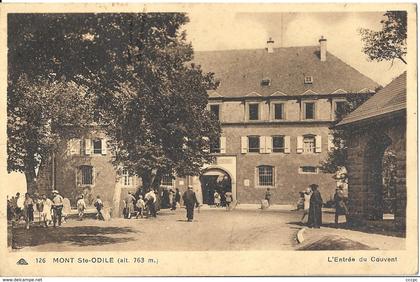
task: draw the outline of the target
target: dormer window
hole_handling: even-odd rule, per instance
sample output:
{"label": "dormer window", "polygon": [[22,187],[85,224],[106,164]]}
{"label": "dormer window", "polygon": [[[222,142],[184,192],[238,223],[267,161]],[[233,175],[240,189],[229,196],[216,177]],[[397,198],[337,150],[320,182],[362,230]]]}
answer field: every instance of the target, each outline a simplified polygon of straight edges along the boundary
{"label": "dormer window", "polygon": [[313,76],[305,76],[304,81],[305,84],[312,84],[313,82]]}
{"label": "dormer window", "polygon": [[272,81],[268,78],[265,78],[261,80],[261,86],[270,86],[271,82]]}

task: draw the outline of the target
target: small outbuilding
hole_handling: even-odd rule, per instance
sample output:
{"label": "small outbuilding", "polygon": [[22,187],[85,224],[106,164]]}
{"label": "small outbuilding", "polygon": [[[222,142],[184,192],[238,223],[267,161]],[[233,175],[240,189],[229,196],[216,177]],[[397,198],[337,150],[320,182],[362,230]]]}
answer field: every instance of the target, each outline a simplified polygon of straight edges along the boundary
{"label": "small outbuilding", "polygon": [[392,226],[399,232],[405,233],[406,219],[406,101],[407,90],[406,71],[369,99],[337,124],[336,128],[346,130],[349,134],[346,142],[348,158],[347,168],[348,174],[349,222],[353,224],[364,224],[368,220],[379,220],[393,222]]}

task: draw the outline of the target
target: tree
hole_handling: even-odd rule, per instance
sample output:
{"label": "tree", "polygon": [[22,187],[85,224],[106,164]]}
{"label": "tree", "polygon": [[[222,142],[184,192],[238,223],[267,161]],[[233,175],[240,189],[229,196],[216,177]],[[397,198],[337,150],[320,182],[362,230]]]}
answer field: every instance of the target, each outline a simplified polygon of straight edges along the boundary
{"label": "tree", "polygon": [[363,52],[368,56],[369,60],[374,60],[378,61],[389,60],[393,62],[396,58],[400,60],[406,65],[405,57],[407,52],[407,11],[389,11],[384,14],[385,19],[381,20],[382,28],[380,31],[375,31],[367,29],[359,29],[364,45],[363,48]]}
{"label": "tree", "polygon": [[[333,138],[332,142],[334,146],[328,154],[327,159],[321,162],[321,169],[323,172],[330,173],[334,174],[334,177],[345,182],[346,182],[347,178],[346,168],[347,158],[347,141],[352,132],[348,130],[333,128],[331,131]],[[337,108],[336,113],[336,117],[335,125],[339,122],[347,115],[353,111],[368,99],[372,96],[370,95],[364,95],[356,94],[347,96],[347,101],[343,107]]]}
{"label": "tree", "polygon": [[87,92],[85,87],[81,87],[75,83],[56,80],[52,81],[35,82],[28,79],[27,75],[22,75],[13,87],[9,86],[7,101],[7,134],[8,138],[7,145],[8,158],[7,163],[8,172],[19,171],[25,174],[28,191],[33,192],[37,190],[37,171],[42,163],[46,161],[51,153],[55,151],[60,142],[64,139],[74,137],[70,134],[77,135],[76,131],[70,132],[65,128],[70,125],[82,126],[90,120],[93,102]]}
{"label": "tree", "polygon": [[[207,152],[208,142],[206,138],[216,139],[220,132],[219,123],[211,118],[207,109],[207,89],[214,89],[217,85],[212,74],[203,73],[199,67],[192,64],[193,50],[181,28],[189,20],[183,13],[148,13],[136,14],[120,13],[116,14],[16,14],[8,16],[8,37],[9,57],[8,88],[8,115],[12,118],[8,130],[10,159],[8,164],[9,170],[24,171],[30,183],[38,164],[56,147],[56,142],[67,137],[65,131],[56,131],[71,122],[73,128],[82,127],[94,117],[101,122],[101,128],[109,134],[115,157],[114,163],[117,168],[126,167],[129,172],[142,178],[146,186],[152,181],[155,171],[157,184],[162,174],[177,175],[197,174],[204,163],[213,161],[213,157]],[[14,129],[16,117],[22,119],[35,112],[39,115],[35,118],[27,118],[28,126],[36,131],[23,134]],[[54,111],[50,111],[51,106],[58,105],[58,99],[75,99],[69,108],[58,108]],[[76,113],[71,121],[62,117],[62,112]],[[35,100],[38,108],[31,108]],[[50,120],[55,122],[50,128]]]}
{"label": "tree", "polygon": [[127,170],[130,174],[139,176],[142,180],[144,188],[158,188],[163,175],[177,176],[198,175],[204,164],[212,162],[214,158],[209,152],[209,141],[218,139],[220,134],[220,123],[212,118],[207,108],[208,97],[207,90],[216,88],[217,84],[212,74],[203,72],[200,67],[192,63],[193,53],[191,45],[186,42],[185,33],[179,31],[181,26],[187,23],[188,19],[185,14],[173,13],[175,14],[146,14],[132,15],[128,32],[131,38],[127,47],[129,58],[125,71],[125,80],[118,85],[116,90],[104,92],[101,98],[101,105],[105,129],[110,137],[113,150],[115,154],[114,163],[117,168]]}

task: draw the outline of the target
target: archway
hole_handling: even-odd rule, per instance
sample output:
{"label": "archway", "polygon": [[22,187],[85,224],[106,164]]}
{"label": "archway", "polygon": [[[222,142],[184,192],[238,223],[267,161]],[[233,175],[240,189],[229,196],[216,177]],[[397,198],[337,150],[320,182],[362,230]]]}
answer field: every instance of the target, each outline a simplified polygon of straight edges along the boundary
{"label": "archway", "polygon": [[[388,136],[384,134],[379,134],[371,138],[366,147],[364,155],[364,173],[363,182],[367,192],[364,202],[365,217],[370,220],[382,220],[385,212],[387,212],[386,206],[388,197],[384,192],[384,156],[385,152],[392,142]],[[384,195],[386,199],[384,202]]]}
{"label": "archway", "polygon": [[225,202],[224,199],[224,194],[227,192],[232,192],[232,181],[230,175],[225,171],[221,169],[217,168],[210,168],[206,169],[200,177],[201,186],[203,199],[203,204],[214,205],[214,192],[217,191],[221,196],[221,202],[223,206]]}

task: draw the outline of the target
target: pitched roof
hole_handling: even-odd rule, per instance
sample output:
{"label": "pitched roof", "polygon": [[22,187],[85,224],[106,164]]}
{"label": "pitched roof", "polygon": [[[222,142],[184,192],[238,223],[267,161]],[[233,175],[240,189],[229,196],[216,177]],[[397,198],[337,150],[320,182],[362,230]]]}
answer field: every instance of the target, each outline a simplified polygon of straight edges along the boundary
{"label": "pitched roof", "polygon": [[404,72],[385,87],[357,108],[342,120],[337,126],[348,124],[364,120],[390,113],[406,109],[406,86],[406,72]]}
{"label": "pitched roof", "polygon": [[[372,93],[380,85],[328,52],[326,61],[322,62],[319,57],[319,46],[313,46],[309,47],[297,47],[275,48],[273,53],[269,53],[264,49],[241,50],[207,51],[195,52],[194,62],[202,66],[203,71],[215,73],[215,77],[221,82],[216,92],[223,97],[244,97],[248,94],[255,92],[262,96],[269,96],[276,92],[289,96],[327,94],[338,92],[356,93],[365,92],[368,88]],[[313,76],[313,84],[304,83],[305,76]],[[263,79],[270,79],[270,86],[264,86],[260,84]]]}

